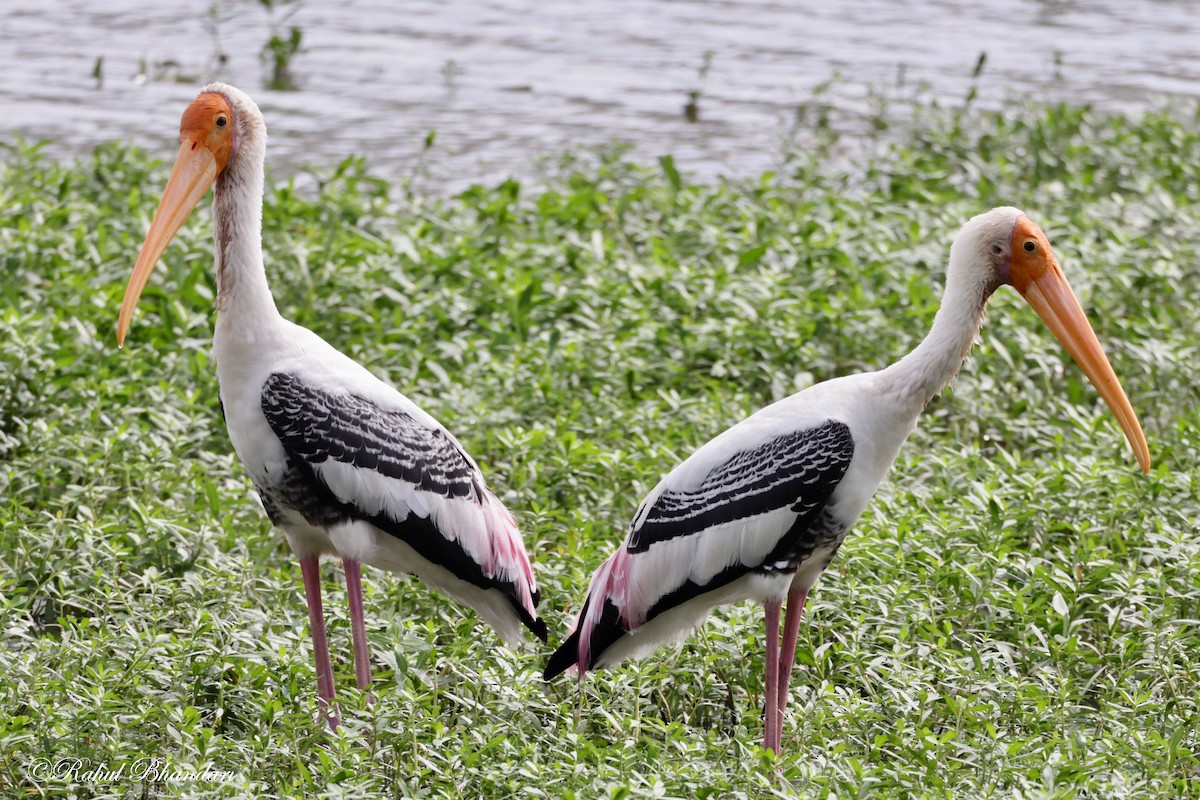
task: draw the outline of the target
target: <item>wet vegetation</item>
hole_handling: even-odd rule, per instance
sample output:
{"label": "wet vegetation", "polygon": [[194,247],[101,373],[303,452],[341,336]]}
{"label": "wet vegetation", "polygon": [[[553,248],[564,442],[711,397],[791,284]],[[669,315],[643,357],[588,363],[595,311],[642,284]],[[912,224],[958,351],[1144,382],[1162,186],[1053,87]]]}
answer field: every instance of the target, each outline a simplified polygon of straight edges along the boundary
{"label": "wet vegetation", "polygon": [[73,166],[53,163],[21,141],[4,144],[0,189],[0,790],[6,796],[670,797],[930,797],[1077,798],[1200,796],[1200,380],[1200,122],[1191,110],[1112,118],[1074,107],[1014,107],[1002,116],[919,107],[880,144],[839,142],[829,131],[803,132],[784,169],[750,180],[696,185],[669,160],[634,165],[617,152],[573,154],[547,165],[544,187],[508,181],[433,200],[381,181],[356,160],[270,185],[263,224],[269,274],[280,308],[392,382],[458,433],[520,522],[540,580],[553,639],[563,636],[593,567],[619,542],[641,496],[682,456],[749,412],[815,381],[885,365],[915,346],[935,314],[949,242],[966,217],[997,204],[1020,205],[1045,227],[1144,423],[1156,467],[1144,477],[1095,391],[1014,292],[997,295],[974,357],[949,391],[933,402],[882,488],[809,601],[779,760],[761,750],[761,610],[748,605],[722,610],[680,649],[575,682],[541,682],[546,647],[509,651],[471,614],[406,578],[370,571],[365,588],[377,686],[374,706],[354,690],[348,624],[338,565],[326,564],[328,614],[344,727],[332,736],[320,724],[298,565],[265,518],[223,432],[210,353],[213,287],[210,220],[197,212],[172,244],[141,302],[126,350],[114,347],[115,309],[167,172],[160,155],[107,145]]}

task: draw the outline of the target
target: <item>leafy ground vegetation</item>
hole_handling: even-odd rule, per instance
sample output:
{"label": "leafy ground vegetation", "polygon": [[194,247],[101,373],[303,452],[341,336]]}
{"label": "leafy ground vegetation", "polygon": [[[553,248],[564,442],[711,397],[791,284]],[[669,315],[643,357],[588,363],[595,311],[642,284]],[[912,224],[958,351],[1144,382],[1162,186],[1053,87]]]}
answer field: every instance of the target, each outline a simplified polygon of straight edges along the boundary
{"label": "leafy ground vegetation", "polygon": [[128,147],[104,146],[76,165],[56,165],[22,142],[4,144],[0,191],[0,792],[8,796],[665,797],[922,797],[1073,798],[1200,796],[1200,369],[1200,121],[1192,110],[1113,119],[1082,108],[1025,106],[1002,115],[949,113],[924,104],[903,131],[848,158],[830,135],[757,180],[694,185],[667,160],[638,166],[616,153],[575,155],[547,165],[544,187],[505,182],[434,201],[374,179],[359,161],[271,185],[264,215],[268,270],[279,306],[416,399],[459,435],[520,521],[541,582],[553,639],[562,637],[592,569],[619,541],[639,499],[680,457],[753,410],[815,381],[885,365],[913,347],[932,322],[950,240],[966,217],[997,204],[1021,205],[1045,227],[1143,421],[1156,467],[1144,477],[1095,391],[1013,291],[996,296],[977,351],[951,390],[934,400],[879,493],[809,602],[780,760],[761,752],[761,610],[747,605],[723,610],[681,648],[577,682],[540,680],[547,647],[509,651],[473,616],[407,578],[371,571],[365,588],[377,681],[374,706],[355,691],[340,568],[326,564],[327,603],[344,726],[331,737],[319,722],[299,568],[265,518],[223,431],[210,355],[213,289],[210,221],[202,210],[183,229],[144,296],[125,352],[114,347],[115,309],[166,175],[164,164]]}

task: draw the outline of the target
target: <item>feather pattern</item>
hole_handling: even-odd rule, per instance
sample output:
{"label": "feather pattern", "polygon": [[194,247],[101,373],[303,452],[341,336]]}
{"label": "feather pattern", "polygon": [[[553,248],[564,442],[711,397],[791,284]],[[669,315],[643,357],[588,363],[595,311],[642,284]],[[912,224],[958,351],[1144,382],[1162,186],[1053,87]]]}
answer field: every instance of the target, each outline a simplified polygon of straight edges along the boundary
{"label": "feather pattern", "polygon": [[[282,475],[256,483],[268,510],[285,508],[297,511],[309,525],[327,528],[360,521],[408,545],[403,559],[379,554],[378,536],[362,555],[364,562],[421,573],[413,555],[481,590],[497,590],[505,596],[521,622],[545,639],[545,624],[534,613],[538,598],[531,567],[513,517],[485,485],[478,467],[449,432],[415,407],[386,409],[359,393],[326,388],[291,372],[273,372],[264,382],[261,395],[262,412],[286,454],[288,466]],[[427,581],[461,598],[465,593],[439,579],[440,570],[421,575]]]}
{"label": "feather pattern", "polygon": [[633,522],[626,548],[635,553],[647,551],[652,544],[700,532],[790,505],[793,511],[804,513],[823,501],[844,472],[854,449],[848,426],[841,422],[831,420],[815,428],[788,432],[749,449],[735,453],[728,461],[712,469],[694,489],[665,488],[643,504]]}
{"label": "feather pattern", "polygon": [[665,639],[686,635],[715,605],[784,592],[802,564],[819,552],[822,569],[832,557],[848,525],[829,509],[831,495],[844,477],[854,456],[854,440],[846,423],[831,418],[784,433],[757,425],[762,420],[752,417],[703,447],[663,479],[638,510],[624,545],[595,572],[574,633],[552,658],[545,675],[549,678],[577,662],[583,670],[653,649]]}

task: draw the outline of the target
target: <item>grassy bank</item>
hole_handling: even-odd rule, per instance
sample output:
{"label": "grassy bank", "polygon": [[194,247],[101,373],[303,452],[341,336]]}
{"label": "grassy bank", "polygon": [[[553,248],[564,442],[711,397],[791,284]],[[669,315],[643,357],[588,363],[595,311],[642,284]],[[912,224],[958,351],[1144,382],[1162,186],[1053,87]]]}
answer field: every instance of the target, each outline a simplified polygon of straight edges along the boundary
{"label": "grassy bank", "polygon": [[[806,796],[1051,797],[1200,796],[1200,379],[1200,135],[1194,114],[1171,112],[1129,121],[1063,107],[965,119],[926,106],[914,109],[913,129],[853,162],[797,154],[779,174],[739,183],[692,185],[668,162],[634,166],[617,155],[563,158],[544,189],[504,182],[438,201],[407,196],[350,162],[318,174],[314,191],[273,182],[263,222],[269,275],[279,307],[396,385],[457,433],[520,522],[542,586],[553,641],[561,637],[591,570],[617,544],[642,495],[682,456],[752,410],[816,381],[888,364],[913,347],[933,320],[950,240],[967,216],[1001,203],[1022,206],[1045,227],[1145,425],[1156,470],[1143,477],[1095,391],[1014,292],[997,295],[975,356],[951,390],[933,402],[885,484],[809,601],[778,772],[761,751],[761,610],[746,605],[720,612],[682,648],[575,683],[539,680],[547,648],[508,651],[470,614],[408,579],[371,571],[365,589],[379,700],[371,707],[355,691],[340,569],[327,563],[327,607],[345,727],[333,738],[319,724],[299,568],[266,520],[223,431],[210,352],[213,282],[209,214],[197,212],[173,244],[141,302],[126,351],[114,348],[115,309],[167,172],[146,154],[108,145],[74,166],[53,165],[23,143],[4,144],[0,201],[0,793],[82,796],[713,797]],[[43,760],[79,759],[79,769],[47,780]]]}

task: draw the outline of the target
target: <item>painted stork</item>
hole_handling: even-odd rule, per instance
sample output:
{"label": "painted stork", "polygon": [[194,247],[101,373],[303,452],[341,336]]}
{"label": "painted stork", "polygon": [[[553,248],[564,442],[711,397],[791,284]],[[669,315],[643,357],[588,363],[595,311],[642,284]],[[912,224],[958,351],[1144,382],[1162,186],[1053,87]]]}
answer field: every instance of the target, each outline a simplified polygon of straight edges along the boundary
{"label": "painted stork", "polygon": [[308,330],[280,317],[266,281],[261,244],[266,129],[262,113],[250,97],[232,86],[214,82],[204,87],[182,116],[178,156],[128,284],[119,315],[117,339],[123,345],[134,308],[156,262],[198,201],[214,185],[213,217],[217,288],[214,352],[222,410],[235,451],[249,473],[272,523],[280,529],[300,562],[308,606],[319,694],[336,727],[335,693],[322,607],[318,559],[325,554],[342,558],[346,577],[357,686],[365,689],[371,677],[362,602],[360,563],[413,575],[477,611],[509,644],[518,642],[523,625],[545,641],[547,628],[535,611],[540,596],[514,517],[487,487],[479,469],[454,436],[421,408]]}
{"label": "painted stork", "polygon": [[[834,557],[849,528],[860,516],[928,402],[950,382],[966,359],[980,327],[988,298],[1003,284],[1011,285],[1024,297],[1086,373],[1117,418],[1144,472],[1150,469],[1149,453],[1139,422],[1082,309],[1064,277],[1043,231],[1019,210],[1003,206],[969,220],[952,244],[943,300],[929,333],[912,353],[883,370],[825,381],[766,407],[707,442],[662,479],[638,508],[622,546],[595,571],[573,632],[551,657],[543,674],[547,680],[576,665],[579,673],[649,654],[666,641],[685,638],[717,606],[744,600],[760,601],[765,606],[766,634],[764,748],[779,753],[783,718],[801,614],[809,591]],[[780,611],[787,596],[782,648],[779,639]]]}

